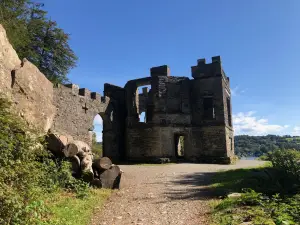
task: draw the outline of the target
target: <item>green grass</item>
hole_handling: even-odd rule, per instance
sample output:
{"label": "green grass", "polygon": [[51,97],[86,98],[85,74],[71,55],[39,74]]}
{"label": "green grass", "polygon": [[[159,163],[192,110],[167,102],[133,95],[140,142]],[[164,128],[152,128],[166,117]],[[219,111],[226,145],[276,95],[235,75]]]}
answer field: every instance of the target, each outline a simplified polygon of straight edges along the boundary
{"label": "green grass", "polygon": [[[300,224],[300,194],[297,193],[299,187],[295,186],[296,182],[293,178],[282,172],[271,167],[269,163],[262,167],[245,169],[241,169],[225,171],[221,171],[214,175],[210,187],[213,188],[214,195],[217,197],[224,196],[222,199],[217,199],[211,200],[212,212],[212,224],[219,225],[237,225],[246,222],[252,222],[252,224],[280,225],[287,224]],[[237,192],[242,193],[242,197],[236,198],[227,198],[226,195],[233,192]]]}
{"label": "green grass", "polygon": [[84,198],[78,198],[72,193],[64,192],[58,193],[47,200],[48,202],[48,206],[51,212],[50,220],[52,223],[50,224],[61,225],[85,225],[89,223],[92,217],[93,213],[95,209],[100,209],[105,201],[111,194],[111,190],[103,189],[92,189],[88,197]]}
{"label": "green grass", "polygon": [[257,167],[243,169],[229,170],[221,170],[213,176],[210,187],[214,188],[215,194],[218,194],[218,192],[222,192],[220,194],[239,191],[243,188],[254,188],[258,185],[257,184],[253,179],[257,180],[258,179],[257,174],[260,174],[271,167],[271,165],[268,161],[264,165]]}

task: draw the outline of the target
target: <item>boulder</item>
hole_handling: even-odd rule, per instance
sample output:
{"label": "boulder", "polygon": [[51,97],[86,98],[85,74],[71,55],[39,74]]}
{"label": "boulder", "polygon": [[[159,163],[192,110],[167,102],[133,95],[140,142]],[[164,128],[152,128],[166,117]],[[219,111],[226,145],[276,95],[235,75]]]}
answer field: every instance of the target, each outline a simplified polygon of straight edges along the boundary
{"label": "boulder", "polygon": [[6,32],[0,23],[0,93],[5,95],[12,99],[14,109],[21,117],[27,121],[30,126],[37,129],[42,135],[46,134],[52,125],[54,117],[56,112],[56,108],[53,104],[53,84],[39,71],[37,67],[25,59],[21,62],[16,52],[10,43],[6,35]]}
{"label": "boulder", "polygon": [[9,95],[11,94],[12,74],[12,71],[16,69],[21,67],[21,62],[15,50],[14,50],[7,37],[6,32],[2,25],[0,23],[0,92]]}

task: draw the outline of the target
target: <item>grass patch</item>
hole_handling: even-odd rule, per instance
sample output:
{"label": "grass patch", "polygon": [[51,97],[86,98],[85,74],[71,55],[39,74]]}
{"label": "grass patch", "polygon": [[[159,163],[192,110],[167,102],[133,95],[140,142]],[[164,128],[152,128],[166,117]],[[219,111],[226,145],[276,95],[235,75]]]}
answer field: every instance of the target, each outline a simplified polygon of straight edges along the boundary
{"label": "grass patch", "polygon": [[64,192],[58,193],[53,196],[48,198],[48,206],[51,213],[50,220],[51,224],[62,225],[87,224],[89,223],[92,217],[93,213],[96,208],[102,207],[104,202],[111,194],[111,190],[105,189],[91,189],[88,197],[83,198],[79,198],[73,193],[68,192]]}
{"label": "grass patch", "polygon": [[[272,173],[271,164],[268,162],[263,165],[258,167],[232,170],[221,170],[213,176],[210,187],[214,189],[215,195],[223,195],[232,192],[238,192],[245,188],[252,188],[257,190],[261,189],[265,186],[263,182],[267,179],[271,177],[267,174]],[[276,183],[275,179],[272,183],[274,182]]]}
{"label": "grass patch", "polygon": [[[212,179],[212,184],[209,186],[213,188],[215,196],[224,196],[223,199],[213,200],[210,202],[213,209],[212,221],[216,225],[237,225],[246,222],[251,222],[251,224],[281,225],[286,224],[300,224],[300,203],[299,182],[293,177],[281,170],[271,167],[269,163],[262,167],[254,168],[223,171],[218,172]],[[232,198],[227,198],[226,195],[233,192],[238,192],[242,194],[242,197]]]}

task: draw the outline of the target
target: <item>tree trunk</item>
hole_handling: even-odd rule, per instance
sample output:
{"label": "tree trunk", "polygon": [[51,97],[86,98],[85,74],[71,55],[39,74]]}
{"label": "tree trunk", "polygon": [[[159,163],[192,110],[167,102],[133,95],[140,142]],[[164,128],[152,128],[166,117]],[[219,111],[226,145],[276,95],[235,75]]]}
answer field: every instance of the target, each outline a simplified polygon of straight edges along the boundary
{"label": "tree trunk", "polygon": [[71,157],[70,159],[72,166],[72,175],[76,177],[80,174],[80,161],[79,157],[75,155],[76,156]]}
{"label": "tree trunk", "polygon": [[92,180],[94,181],[91,182],[92,185],[98,188],[102,188],[102,184],[100,179],[96,178]]}
{"label": "tree trunk", "polygon": [[81,170],[83,171],[88,170],[93,171],[92,167],[93,159],[93,155],[89,154],[88,155],[84,155],[86,156],[81,160]]}
{"label": "tree trunk", "polygon": [[68,144],[64,149],[63,151],[66,157],[71,157],[75,155],[77,155],[81,158],[82,158],[86,155],[84,154],[91,152],[91,149],[89,145],[84,142],[80,141],[73,141],[73,142]]}
{"label": "tree trunk", "polygon": [[121,171],[119,167],[115,165],[110,168],[111,169],[106,170],[100,174],[100,179],[102,184],[102,188],[106,188],[111,189],[116,188],[119,184],[120,183]]}
{"label": "tree trunk", "polygon": [[103,157],[99,159],[98,159],[93,162],[93,167],[99,170],[100,171],[106,170],[111,168],[112,164],[112,161],[107,157]]}
{"label": "tree trunk", "polygon": [[51,133],[52,134],[48,134],[45,139],[47,143],[47,147],[55,156],[62,157],[64,155],[63,150],[65,147],[65,145],[58,135]]}

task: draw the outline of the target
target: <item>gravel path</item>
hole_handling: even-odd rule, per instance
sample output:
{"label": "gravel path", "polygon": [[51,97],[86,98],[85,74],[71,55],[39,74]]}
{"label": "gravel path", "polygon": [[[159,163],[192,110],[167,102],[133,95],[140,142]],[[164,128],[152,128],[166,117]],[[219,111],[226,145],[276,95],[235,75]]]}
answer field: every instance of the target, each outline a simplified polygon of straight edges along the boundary
{"label": "gravel path", "polygon": [[124,173],[122,176],[121,188],[119,191],[115,191],[100,212],[96,212],[91,224],[94,225],[121,225],[140,224],[147,225],[158,224],[162,225],[173,224],[198,225],[203,225],[208,224],[208,215],[209,211],[208,200],[210,199],[209,192],[206,188],[213,173],[218,171],[258,166],[265,162],[252,160],[241,160],[235,165],[196,164],[184,164],[154,165],[122,165],[120,166]]}

